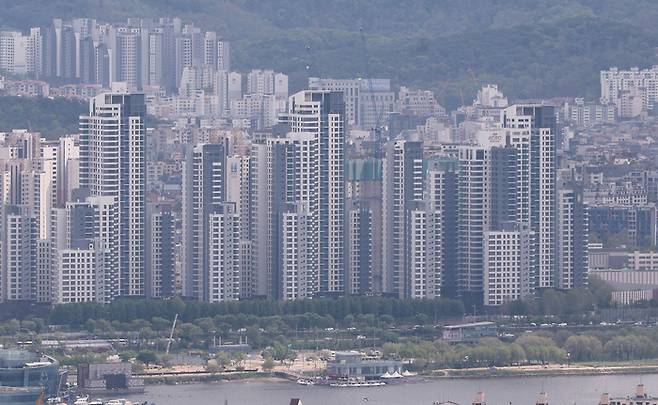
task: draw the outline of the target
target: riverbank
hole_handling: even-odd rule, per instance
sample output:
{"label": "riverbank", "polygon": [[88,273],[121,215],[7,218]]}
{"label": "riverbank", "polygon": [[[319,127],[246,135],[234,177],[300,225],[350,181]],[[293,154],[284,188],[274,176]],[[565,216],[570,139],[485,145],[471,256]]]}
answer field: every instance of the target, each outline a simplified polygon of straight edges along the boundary
{"label": "riverbank", "polygon": [[264,382],[282,380],[283,378],[279,377],[272,373],[256,371],[236,371],[234,372],[188,372],[166,373],[168,372],[139,374],[137,376],[144,379],[145,384],[182,384],[227,381],[246,381],[251,380],[266,381]]}
{"label": "riverbank", "polygon": [[[658,374],[658,364],[589,365],[584,364],[558,365],[542,365],[459,369],[442,369],[420,374],[417,378],[430,379],[457,379],[480,378],[531,377],[546,376],[581,376],[614,375]],[[298,373],[284,371],[266,372],[254,370],[246,371],[214,372],[167,372],[138,374],[146,384],[181,384],[230,381],[249,381],[270,382],[293,381],[297,379]]]}
{"label": "riverbank", "polygon": [[555,365],[517,366],[482,368],[456,369],[449,369],[435,370],[429,373],[423,375],[429,378],[495,378],[504,377],[559,376],[582,375],[582,376],[605,375],[651,374],[658,374],[658,364],[618,365],[592,365],[580,364],[562,365],[559,364]]}

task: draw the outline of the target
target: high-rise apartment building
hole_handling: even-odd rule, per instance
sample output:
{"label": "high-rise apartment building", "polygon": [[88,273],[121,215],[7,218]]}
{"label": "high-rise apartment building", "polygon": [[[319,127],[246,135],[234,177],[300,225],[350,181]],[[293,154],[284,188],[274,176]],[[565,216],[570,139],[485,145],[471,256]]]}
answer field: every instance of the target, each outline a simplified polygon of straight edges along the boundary
{"label": "high-rise apartment building", "polygon": [[626,70],[621,70],[615,67],[600,72],[600,82],[601,96],[600,100],[602,104],[613,104],[616,108],[617,114],[623,118],[630,118],[639,116],[642,112],[652,108],[658,99],[658,66],[654,66],[648,69],[640,69],[636,67]]}
{"label": "high-rise apartment building", "polygon": [[489,230],[491,195],[490,191],[491,161],[490,148],[478,146],[468,146],[459,148],[459,164],[458,187],[459,200],[458,205],[458,234],[459,268],[457,276],[457,283],[458,293],[461,297],[481,301],[483,289],[484,253],[484,233]]}
{"label": "high-rise apartment building", "polygon": [[406,222],[407,232],[406,236],[405,275],[406,280],[404,282],[405,288],[404,297],[417,299],[426,298],[434,298],[440,296],[441,290],[442,256],[442,228],[441,213],[435,209],[431,201],[425,201],[421,203],[413,203],[414,207],[408,211]]}
{"label": "high-rise apartment building", "polygon": [[443,156],[430,158],[425,160],[425,197],[426,204],[431,204],[435,216],[440,219],[441,232],[440,237],[440,248],[435,248],[440,251],[434,254],[441,254],[435,261],[440,261],[441,268],[440,273],[441,296],[456,297],[458,289],[457,279],[459,267],[459,240],[457,236],[459,232],[458,213],[459,195],[458,188],[458,159],[454,157]]}
{"label": "high-rise apartment building", "polygon": [[42,69],[41,61],[42,53],[42,40],[41,31],[37,28],[32,28],[29,35],[24,35],[20,32],[10,31],[0,31],[0,69],[13,74],[20,75],[30,75],[34,77],[39,77]]}
{"label": "high-rise apartment building", "polygon": [[131,27],[120,27],[117,31],[114,53],[115,71],[115,75],[113,75],[113,81],[122,82],[126,82],[130,91],[136,91],[142,88],[144,76],[143,67],[147,65],[148,51],[145,58],[143,54],[144,48],[144,34],[148,40],[148,32],[139,28]]}
{"label": "high-rise apartment building", "polygon": [[119,282],[118,295],[127,296],[143,296],[145,292],[145,209],[146,168],[145,157],[145,110],[144,95],[117,91],[96,96],[90,100],[89,115],[80,117],[80,188],[89,190],[91,196],[114,198],[118,211],[118,266]]}
{"label": "high-rise apartment building", "polygon": [[557,191],[557,198],[556,217],[557,221],[556,240],[556,251],[557,255],[556,262],[556,287],[562,289],[570,289],[584,286],[587,282],[589,263],[588,247],[589,239],[589,215],[588,208],[583,200],[583,193],[573,184],[562,184]]}
{"label": "high-rise apartment building", "polygon": [[416,208],[416,204],[423,202],[423,174],[422,143],[414,141],[399,140],[389,142],[386,148],[386,155],[383,166],[382,213],[383,256],[382,261],[382,288],[383,292],[405,297],[409,290],[408,280],[411,269],[408,268],[409,258],[412,254],[409,250],[410,219],[416,219],[410,216],[411,211]]}
{"label": "high-rise apartment building", "polygon": [[30,212],[29,207],[24,205],[11,205],[4,208],[3,216],[2,243],[4,300],[17,300],[36,301],[37,295],[37,220]]}
{"label": "high-rise apartment building", "polygon": [[207,217],[207,243],[208,249],[205,253],[207,257],[207,294],[205,300],[209,302],[216,302],[239,299],[241,288],[241,272],[242,266],[240,236],[240,216],[235,210],[235,204],[226,203],[213,205]]}
{"label": "high-rise apartment building", "polygon": [[54,303],[61,304],[68,303],[91,302],[105,303],[105,261],[107,251],[96,247],[92,242],[87,249],[63,249],[57,250],[55,259],[56,277],[53,281],[56,286],[52,299]]}
{"label": "high-rise apartment building", "polygon": [[[8,159],[0,161],[0,286],[2,300],[36,300],[38,295],[37,288],[39,284],[37,255],[38,249],[40,206],[40,193],[38,160],[32,158],[29,147],[24,149],[19,146],[15,148],[11,147],[6,151],[13,155]],[[17,142],[34,139],[27,133],[27,138],[22,138]]]}
{"label": "high-rise apartment building", "polygon": [[361,200],[349,200],[346,207],[345,242],[345,294],[365,294],[373,292],[373,261],[374,257],[373,242],[373,221],[374,217],[373,210],[366,204],[361,205]]}
{"label": "high-rise apartment building", "polygon": [[527,224],[521,224],[514,222],[499,224],[497,229],[484,232],[483,245],[483,300],[485,306],[498,306],[508,302],[528,298],[534,291],[534,283],[533,279],[536,255],[534,251],[536,244],[534,239],[535,235],[529,228]]}
{"label": "high-rise apartment building", "polygon": [[217,41],[217,70],[231,71],[230,43],[230,42],[226,41]]}
{"label": "high-rise apartment building", "polygon": [[[529,221],[530,229],[536,233],[538,245],[537,252],[538,256],[537,263],[538,272],[537,287],[542,288],[550,288],[555,287],[556,251],[555,252],[556,235],[556,120],[554,107],[550,106],[534,104],[517,104],[504,109],[502,113],[502,123],[507,128],[530,131],[518,134],[519,143],[525,145],[519,153],[519,163],[522,168],[519,172],[521,176],[528,176],[528,183],[529,197],[524,195],[523,200],[529,200]],[[527,182],[523,179],[519,181],[521,195],[526,194],[523,190]],[[519,222],[524,222],[525,214],[522,214]],[[529,135],[529,139],[520,139]],[[519,212],[525,212],[523,207]]]}
{"label": "high-rise apartment building", "polygon": [[345,190],[344,166],[345,134],[345,107],[342,93],[336,92],[306,90],[292,95],[289,100],[289,111],[286,118],[292,133],[310,133],[317,139],[319,150],[319,261],[320,289],[322,293],[336,294],[344,291],[344,254]]}
{"label": "high-rise apartment building", "polygon": [[345,105],[345,110],[346,122],[351,125],[357,125],[359,112],[359,100],[360,82],[356,79],[335,79],[311,77],[308,80],[308,87],[312,90],[318,90],[342,92]]}
{"label": "high-rise apartment building", "polygon": [[[321,291],[320,244],[320,141],[315,133],[289,133],[285,138],[271,138],[267,140],[266,171],[267,180],[265,201],[267,213],[267,234],[264,250],[259,245],[257,252],[266,255],[264,273],[271,287],[270,295],[282,299],[310,298]],[[257,259],[261,264],[263,259]]]}
{"label": "high-rise apartment building", "polygon": [[71,201],[67,202],[65,207],[53,209],[53,228],[51,244],[52,250],[52,299],[53,303],[84,302],[89,301],[103,303],[108,303],[120,295],[119,251],[120,245],[118,238],[120,218],[118,208],[115,198],[108,196],[90,196],[88,189],[75,191]]}
{"label": "high-rise apartment building", "polygon": [[215,144],[198,144],[188,151],[183,176],[183,256],[182,260],[183,272],[181,276],[182,290],[184,296],[206,301],[211,299],[210,285],[212,272],[211,261],[212,256],[210,234],[210,215],[226,202],[226,145],[219,143]]}
{"label": "high-rise apartment building", "polygon": [[146,239],[145,266],[146,270],[145,277],[145,294],[149,297],[160,298],[173,297],[176,293],[175,255],[174,250],[174,236],[175,228],[171,205],[167,203],[146,203]]}
{"label": "high-rise apartment building", "polygon": [[382,163],[380,159],[369,158],[367,159],[351,159],[347,161],[345,174],[346,184],[346,234],[345,238],[346,248],[346,294],[358,294],[381,293],[382,263]]}

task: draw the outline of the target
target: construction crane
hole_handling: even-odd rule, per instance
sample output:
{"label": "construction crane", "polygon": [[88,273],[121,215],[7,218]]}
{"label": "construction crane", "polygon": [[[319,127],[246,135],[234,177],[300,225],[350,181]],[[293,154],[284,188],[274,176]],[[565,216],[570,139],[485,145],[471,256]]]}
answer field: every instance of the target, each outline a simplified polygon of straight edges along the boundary
{"label": "construction crane", "polygon": [[[383,112],[380,107],[376,99],[372,99],[375,120],[374,125],[370,128],[363,128],[368,129],[373,133],[376,146],[378,147],[374,157],[381,158],[383,154],[383,137],[382,130],[383,128],[381,124],[383,116]],[[364,27],[361,25],[359,28],[359,32],[362,45],[362,51],[364,63],[364,72],[365,76],[363,80],[365,80],[366,88],[368,93],[372,94],[373,90],[373,79],[371,76],[370,59],[368,51],[368,42]],[[362,108],[362,104],[359,104],[359,108]]]}
{"label": "construction crane", "polygon": [[472,68],[469,67],[467,70],[468,73],[469,71],[472,80],[476,86],[479,85],[478,81],[476,77],[475,73]]}
{"label": "construction crane", "polygon": [[[368,92],[372,93],[373,89],[373,82],[371,64],[370,58],[368,50],[368,43],[364,28],[362,25],[359,29],[362,45],[362,50],[364,62],[364,71],[367,89]],[[378,100],[373,100],[373,102],[375,121],[374,126],[370,129],[375,131],[378,134],[381,129],[381,125],[383,118],[383,111],[377,101]]]}
{"label": "construction crane", "polygon": [[167,344],[166,349],[166,354],[168,355],[170,351],[171,344],[173,340],[173,336],[177,322],[177,321],[179,314],[177,313],[176,312],[175,317],[172,326],[171,330]]}
{"label": "construction crane", "polygon": [[[472,68],[469,67],[467,70],[468,74],[469,73],[474,85],[474,91],[478,92],[477,91],[480,86],[480,84],[477,79],[475,73]],[[462,104],[464,104],[463,99],[463,95],[462,98]]]}
{"label": "construction crane", "polygon": [[306,62],[305,68],[307,76],[311,76],[311,68],[314,68],[315,66],[313,55],[313,50],[311,45],[308,43],[305,47],[306,52],[307,56],[307,64]]}

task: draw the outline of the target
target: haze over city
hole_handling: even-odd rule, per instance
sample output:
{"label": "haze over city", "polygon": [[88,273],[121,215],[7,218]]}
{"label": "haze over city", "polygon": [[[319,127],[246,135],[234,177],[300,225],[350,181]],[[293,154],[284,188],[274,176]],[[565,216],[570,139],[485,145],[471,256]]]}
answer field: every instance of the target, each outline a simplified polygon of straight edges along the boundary
{"label": "haze over city", "polygon": [[224,1],[0,0],[0,293],[0,404],[116,405],[201,403],[274,404],[384,404],[589,403],[603,405],[657,404],[658,366],[658,159],[658,28],[658,3],[625,1],[561,0],[553,2],[491,1]]}

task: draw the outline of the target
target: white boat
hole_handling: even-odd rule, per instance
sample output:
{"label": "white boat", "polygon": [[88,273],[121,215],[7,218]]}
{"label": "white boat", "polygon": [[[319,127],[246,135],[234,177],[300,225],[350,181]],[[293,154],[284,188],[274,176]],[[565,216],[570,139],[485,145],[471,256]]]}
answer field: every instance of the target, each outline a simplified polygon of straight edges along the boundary
{"label": "white boat", "polygon": [[315,385],[315,381],[308,379],[303,379],[301,378],[297,380],[297,384],[302,385],[308,386],[313,385]]}
{"label": "white boat", "polygon": [[77,397],[74,403],[74,405],[89,405],[89,397],[87,396],[83,396],[81,397]]}
{"label": "white boat", "polygon": [[382,381],[346,381],[344,382],[337,382],[329,383],[330,387],[348,388],[363,387],[372,387],[383,386],[387,384]]}

